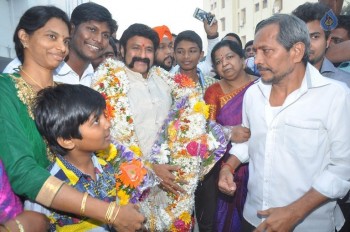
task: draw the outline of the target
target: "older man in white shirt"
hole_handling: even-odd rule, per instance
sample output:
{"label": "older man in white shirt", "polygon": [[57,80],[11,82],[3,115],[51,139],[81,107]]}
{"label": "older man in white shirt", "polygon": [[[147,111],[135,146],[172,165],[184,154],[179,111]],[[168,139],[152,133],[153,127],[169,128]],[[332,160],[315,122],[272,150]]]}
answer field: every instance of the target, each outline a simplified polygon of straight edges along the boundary
{"label": "older man in white shirt", "polygon": [[262,77],[262,81],[248,89],[244,97],[243,110],[243,125],[251,129],[251,137],[248,142],[234,145],[230,152],[232,155],[220,171],[219,187],[224,193],[232,195],[235,189],[232,172],[241,162],[249,161],[249,171],[248,194],[244,209],[244,231],[301,231],[334,232],[336,227],[338,231],[344,222],[344,218],[335,199],[344,197],[350,188],[350,120],[350,91],[344,84],[324,77],[311,65],[307,63],[308,52],[310,43],[306,25],[296,17],[287,15],[276,15],[263,21],[257,25],[254,43],[256,54],[255,61]]}

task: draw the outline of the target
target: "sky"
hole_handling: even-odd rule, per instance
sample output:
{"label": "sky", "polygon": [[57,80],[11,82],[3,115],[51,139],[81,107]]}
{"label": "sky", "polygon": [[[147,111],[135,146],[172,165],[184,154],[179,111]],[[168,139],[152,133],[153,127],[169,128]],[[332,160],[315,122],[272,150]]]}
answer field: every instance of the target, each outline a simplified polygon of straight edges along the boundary
{"label": "sky", "polygon": [[113,17],[117,22],[119,26],[117,33],[117,39],[121,37],[123,31],[129,26],[134,23],[142,23],[152,27],[164,25],[168,26],[171,32],[177,34],[185,30],[192,30],[199,34],[203,41],[203,48],[207,48],[206,36],[202,22],[194,18],[193,15],[196,7],[203,9],[203,0],[116,0],[112,1],[108,0],[95,0],[93,1],[104,6],[112,13]]}

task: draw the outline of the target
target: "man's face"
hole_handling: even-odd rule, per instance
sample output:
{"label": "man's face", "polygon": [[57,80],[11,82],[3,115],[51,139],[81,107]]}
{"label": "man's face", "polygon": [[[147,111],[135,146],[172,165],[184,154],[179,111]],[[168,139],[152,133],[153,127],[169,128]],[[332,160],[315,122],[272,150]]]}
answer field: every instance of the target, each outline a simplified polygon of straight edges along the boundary
{"label": "man's face", "polygon": [[84,60],[92,60],[102,55],[105,49],[109,43],[109,38],[111,34],[110,29],[108,26],[107,22],[100,22],[92,20],[91,21],[85,22],[73,28],[71,44],[71,49],[80,57]]}
{"label": "man's face", "polygon": [[172,66],[174,58],[173,41],[171,39],[170,41],[168,37],[163,37],[162,41],[161,41],[159,46],[155,54],[155,64],[163,68],[169,72],[172,67]]}
{"label": "man's face", "polygon": [[254,41],[253,47],[255,52],[255,62],[261,75],[262,80],[266,83],[278,84],[291,74],[294,70],[293,55],[291,51],[287,51],[277,40],[277,38],[279,31],[279,26],[276,24],[272,24],[266,26],[258,31],[255,36]]}
{"label": "man's face", "polygon": [[337,44],[343,42],[347,40],[350,40],[347,30],[343,28],[337,28],[333,30],[332,31],[330,37],[330,45]]}
{"label": "man's face", "polygon": [[153,43],[150,39],[140,36],[133,36],[127,41],[126,46],[125,48],[122,48],[122,54],[124,54],[124,61],[125,63],[132,71],[137,72],[141,74],[146,78],[149,70],[152,65],[153,65],[155,52]]}
{"label": "man's face", "polygon": [[325,33],[320,24],[320,21],[316,20],[309,22],[305,25],[307,25],[310,37],[310,42],[311,42],[309,58],[310,63],[317,67],[318,68],[320,68],[325,56],[326,50],[330,42],[326,40],[326,36]]}
{"label": "man's face", "polygon": [[178,43],[176,48],[175,51],[175,57],[177,62],[181,69],[186,71],[190,71],[197,68],[197,65],[201,57],[202,53],[203,53],[195,42],[185,41],[187,40],[183,40]]}

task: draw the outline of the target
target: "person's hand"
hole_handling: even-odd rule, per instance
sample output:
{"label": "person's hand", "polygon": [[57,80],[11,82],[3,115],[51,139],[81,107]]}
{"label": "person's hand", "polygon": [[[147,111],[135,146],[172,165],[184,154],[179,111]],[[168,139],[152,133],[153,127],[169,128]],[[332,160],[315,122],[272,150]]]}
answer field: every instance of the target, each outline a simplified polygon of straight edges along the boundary
{"label": "person's hand", "polygon": [[231,136],[231,141],[235,143],[242,143],[248,141],[251,135],[250,130],[249,128],[243,127],[239,125],[240,126],[234,126],[232,127]]}
{"label": "person's hand", "polygon": [[177,195],[179,194],[179,192],[185,193],[185,190],[178,185],[177,183],[181,183],[181,181],[179,180],[175,180],[175,175],[172,174],[173,171],[176,171],[180,169],[180,166],[177,166],[165,164],[153,164],[152,166],[153,170],[157,176],[161,179],[161,184],[163,188],[168,191],[173,193]]}
{"label": "person's hand", "polygon": [[48,231],[49,227],[49,221],[47,217],[43,214],[32,211],[23,211],[22,213],[18,215],[15,219],[11,219],[4,224],[12,231],[18,231],[18,226],[15,220],[19,220],[18,221],[23,227],[24,231],[29,232],[41,232]]}
{"label": "person's hand", "polygon": [[233,179],[233,175],[230,171],[230,169],[226,167],[222,167],[220,171],[219,176],[218,186],[220,191],[228,195],[230,195],[232,196],[236,190],[236,184],[235,184]]}
{"label": "person's hand", "polygon": [[[218,23],[216,19],[214,19],[214,21],[211,26],[208,23],[207,19],[206,19],[202,22],[204,22],[204,28],[207,35],[207,36],[212,37],[216,36],[217,34],[218,36]],[[211,15],[214,15],[210,13],[208,13]]]}
{"label": "person's hand", "polygon": [[287,232],[292,231],[300,219],[295,210],[292,209],[287,206],[285,207],[271,208],[266,210],[258,211],[259,215],[266,218],[254,231],[255,232],[262,232],[266,231],[270,232]]}
{"label": "person's hand", "polygon": [[119,232],[134,232],[143,228],[143,225],[145,221],[145,217],[139,212],[139,206],[130,203],[124,206],[119,206],[121,207],[116,219],[113,223],[113,227]]}

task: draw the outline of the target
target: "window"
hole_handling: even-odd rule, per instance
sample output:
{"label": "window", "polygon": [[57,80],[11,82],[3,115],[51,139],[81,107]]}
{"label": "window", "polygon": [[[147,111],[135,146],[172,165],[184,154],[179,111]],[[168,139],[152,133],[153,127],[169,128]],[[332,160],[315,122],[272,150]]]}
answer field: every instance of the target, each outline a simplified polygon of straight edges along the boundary
{"label": "window", "polygon": [[221,0],[221,4],[222,8],[225,8],[225,0]]}
{"label": "window", "polygon": [[274,15],[276,13],[280,13],[282,9],[283,5],[282,7],[282,0],[275,0],[273,7],[273,11]]}
{"label": "window", "polygon": [[268,1],[267,0],[263,0],[263,4],[262,2],[263,6],[263,8],[267,8],[268,4]]}
{"label": "window", "polygon": [[220,20],[222,29],[222,31],[225,31],[225,18],[221,18]]}
{"label": "window", "polygon": [[259,10],[259,3],[256,3],[255,6],[255,12],[258,12]]}
{"label": "window", "polygon": [[241,10],[241,16],[239,24],[241,28],[242,26],[243,28],[244,23],[245,25],[246,19],[246,9],[245,8]]}

